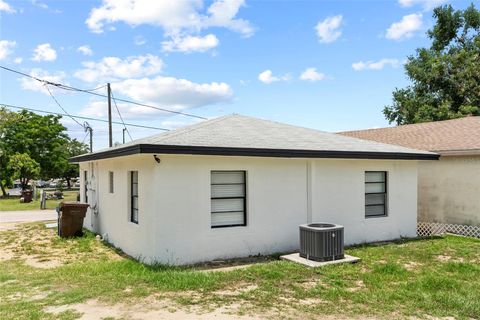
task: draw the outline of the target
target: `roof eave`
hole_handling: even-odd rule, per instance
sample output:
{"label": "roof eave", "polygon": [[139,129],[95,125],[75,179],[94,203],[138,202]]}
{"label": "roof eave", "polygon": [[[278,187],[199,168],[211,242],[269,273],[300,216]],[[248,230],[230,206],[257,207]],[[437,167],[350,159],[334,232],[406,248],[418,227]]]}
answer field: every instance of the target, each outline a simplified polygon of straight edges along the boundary
{"label": "roof eave", "polygon": [[137,154],[176,154],[199,155],[236,156],[265,157],[300,158],[332,158],[355,159],[380,159],[403,160],[438,160],[440,155],[432,153],[408,153],[404,152],[348,151],[314,150],[274,149],[244,148],[219,147],[197,146],[166,145],[150,144],[138,144],[129,146],[106,150],[102,152],[82,155],[71,158],[70,162],[75,163],[112,158]]}

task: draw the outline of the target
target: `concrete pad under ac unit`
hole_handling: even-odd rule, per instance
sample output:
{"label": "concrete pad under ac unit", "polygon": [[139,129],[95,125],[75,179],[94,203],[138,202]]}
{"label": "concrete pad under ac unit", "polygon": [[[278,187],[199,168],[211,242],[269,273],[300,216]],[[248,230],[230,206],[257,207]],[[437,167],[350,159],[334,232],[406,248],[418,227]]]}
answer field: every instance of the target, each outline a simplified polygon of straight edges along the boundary
{"label": "concrete pad under ac unit", "polygon": [[284,255],[280,257],[282,260],[286,260],[304,265],[308,267],[320,267],[328,265],[340,264],[345,263],[355,263],[360,261],[362,259],[348,255],[345,254],[345,257],[342,259],[327,261],[316,261],[305,259],[307,258],[300,257],[299,253],[294,253],[292,254]]}

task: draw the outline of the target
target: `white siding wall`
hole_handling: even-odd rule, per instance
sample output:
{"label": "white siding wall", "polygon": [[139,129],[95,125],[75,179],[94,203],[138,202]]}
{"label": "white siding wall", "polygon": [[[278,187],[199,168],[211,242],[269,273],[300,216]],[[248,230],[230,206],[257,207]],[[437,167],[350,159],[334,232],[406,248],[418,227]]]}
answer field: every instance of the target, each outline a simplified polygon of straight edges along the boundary
{"label": "white siding wall", "polygon": [[420,221],[450,223],[472,225],[480,226],[480,156],[446,156],[437,161],[430,161],[424,162],[419,165],[418,194],[418,212]]}
{"label": "white siding wall", "polygon": [[[98,216],[93,218],[94,230],[99,233],[108,233],[108,240],[131,255],[170,264],[183,264],[215,259],[298,250],[298,225],[310,221],[323,221],[344,224],[347,244],[416,236],[417,165],[415,161],[318,160],[267,158],[159,155],[161,163],[157,164],[151,155],[144,155],[97,161],[100,174],[99,188],[100,194]],[[247,170],[247,226],[211,229],[210,224],[210,174],[211,170]],[[389,217],[364,219],[364,170],[383,170],[389,172]],[[128,222],[127,170],[139,170],[140,206],[139,225]],[[108,194],[108,171],[115,171],[115,194]],[[87,219],[85,226],[89,227]],[[81,169],[87,166],[82,164]]]}

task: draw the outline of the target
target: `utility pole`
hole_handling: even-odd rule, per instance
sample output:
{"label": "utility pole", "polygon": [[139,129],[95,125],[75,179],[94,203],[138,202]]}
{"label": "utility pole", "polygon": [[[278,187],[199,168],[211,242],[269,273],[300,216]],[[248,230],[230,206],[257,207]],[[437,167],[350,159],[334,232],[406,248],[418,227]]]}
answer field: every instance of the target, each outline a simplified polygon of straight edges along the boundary
{"label": "utility pole", "polygon": [[108,97],[108,116],[109,134],[109,147],[112,147],[113,143],[112,130],[112,119],[111,100],[111,92],[110,83],[107,83]]}
{"label": "utility pole", "polygon": [[122,129],[123,139],[123,144],[125,144],[125,134],[126,128],[124,128]]}

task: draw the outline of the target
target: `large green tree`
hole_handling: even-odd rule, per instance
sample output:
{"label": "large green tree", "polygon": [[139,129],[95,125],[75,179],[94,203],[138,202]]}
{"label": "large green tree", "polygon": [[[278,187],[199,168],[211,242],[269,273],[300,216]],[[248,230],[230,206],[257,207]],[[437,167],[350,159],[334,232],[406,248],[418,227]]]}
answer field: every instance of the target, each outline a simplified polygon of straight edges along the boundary
{"label": "large green tree", "polygon": [[38,163],[34,160],[26,153],[17,153],[9,157],[7,168],[11,171],[14,178],[18,178],[20,181],[22,190],[27,190],[29,181],[38,177],[40,173],[40,167]]}
{"label": "large green tree", "polygon": [[455,10],[449,5],[435,8],[433,15],[436,21],[434,27],[427,33],[432,42],[430,47],[417,49],[416,54],[409,57],[405,66],[406,74],[412,82],[411,86],[401,89],[396,89],[393,93],[393,104],[385,107],[383,111],[386,118],[390,123],[394,122],[398,125],[422,122],[443,120],[461,117],[469,115],[480,115],[480,12],[473,4],[465,10]]}
{"label": "large green tree", "polygon": [[28,111],[12,112],[0,107],[0,185],[3,195],[7,194],[4,187],[6,182],[10,180],[13,172],[12,168],[8,166],[9,159],[16,154],[26,154],[39,165],[40,169],[38,176],[44,179],[57,178],[64,178],[68,181],[73,177],[78,176],[78,168],[68,162],[69,157],[81,154],[87,152],[87,146],[74,139],[70,139],[66,133],[66,129],[60,122],[61,117],[50,115],[43,116]]}
{"label": "large green tree", "polygon": [[7,166],[9,161],[9,155],[6,141],[5,140],[6,131],[10,124],[17,120],[18,113],[11,112],[4,108],[0,108],[0,189],[3,195],[6,195],[5,185],[11,180],[11,173]]}
{"label": "large green tree", "polygon": [[18,112],[14,121],[9,121],[4,129],[4,135],[3,139],[6,153],[11,156],[16,153],[26,153],[41,166],[40,177],[45,178],[61,177],[67,163],[68,155],[67,151],[65,147],[69,139],[66,133],[66,129],[60,122],[61,117],[50,115],[43,116],[24,110]]}
{"label": "large green tree", "polygon": [[[69,157],[72,157],[87,153],[90,151],[87,145],[75,139],[71,139],[66,146],[67,152]],[[62,176],[67,182],[67,187],[70,188],[71,186],[71,179],[74,178],[79,177],[79,168],[78,164],[67,163],[64,172]]]}

